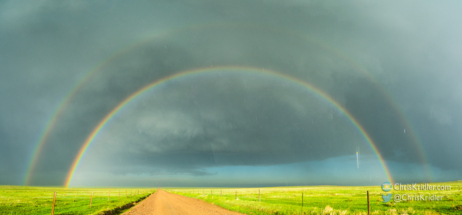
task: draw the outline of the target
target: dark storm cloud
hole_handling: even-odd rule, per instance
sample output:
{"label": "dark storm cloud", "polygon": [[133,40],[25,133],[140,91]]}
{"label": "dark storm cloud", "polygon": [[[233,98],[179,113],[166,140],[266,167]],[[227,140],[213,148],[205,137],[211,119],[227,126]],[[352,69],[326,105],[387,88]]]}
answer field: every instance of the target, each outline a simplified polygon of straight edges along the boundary
{"label": "dark storm cloud", "polygon": [[206,167],[236,165],[270,165],[321,159],[340,155],[344,152],[359,145],[364,146],[359,134],[338,111],[326,102],[318,99],[305,88],[302,92],[289,81],[269,79],[263,75],[255,76],[239,74],[233,76],[224,71],[224,75],[202,76],[172,83],[165,84],[164,89],[156,91],[151,97],[143,97],[142,103],[130,105],[126,110],[128,114],[117,115],[102,133],[101,140],[95,141],[96,152],[98,161],[93,162],[113,163],[122,157],[132,156],[132,160],[139,160],[141,166],[161,166],[171,170],[179,168],[193,170]]}
{"label": "dark storm cloud", "polygon": [[[176,72],[195,68],[226,65],[252,66],[276,70],[305,81],[330,94],[355,116],[376,143],[379,150],[387,160],[400,163],[420,164],[421,160],[411,137],[402,131],[409,126],[404,124],[385,94],[391,95],[413,125],[431,164],[439,169],[460,170],[460,129],[462,98],[460,84],[460,29],[456,27],[460,20],[458,2],[431,2],[307,1],[273,2],[247,1],[231,2],[201,1],[174,3],[166,1],[104,2],[7,1],[1,3],[0,22],[1,69],[0,90],[0,115],[1,171],[10,173],[9,178],[0,177],[0,183],[19,183],[33,148],[47,122],[65,96],[90,69],[121,48],[152,35],[159,36],[135,46],[114,58],[82,85],[59,118],[47,141],[34,175],[34,182],[38,184],[61,184],[76,152],[99,121],[122,100],[145,85]],[[188,172],[193,175],[212,174],[203,169],[210,167],[236,165],[256,166],[319,160],[348,155],[356,150],[355,142],[362,141],[345,119],[329,106],[301,101],[302,96],[291,91],[284,95],[274,91],[279,88],[272,85],[263,90],[257,88],[263,83],[253,80],[254,89],[246,89],[239,78],[202,86],[187,84],[163,94],[161,104],[145,102],[156,107],[155,111],[138,107],[139,112],[122,117],[102,134],[100,145],[94,146],[100,158],[94,160],[96,169],[119,173],[169,172],[174,173]],[[117,171],[108,164],[112,157],[119,157],[125,161]],[[350,59],[365,67],[378,82],[371,81]],[[159,130],[150,133],[141,129],[154,127]],[[310,95],[310,101],[320,100]],[[317,120],[314,128],[310,119]],[[308,106],[317,110],[310,113]],[[119,154],[125,150],[132,154]],[[151,163],[160,164],[155,169]]]}

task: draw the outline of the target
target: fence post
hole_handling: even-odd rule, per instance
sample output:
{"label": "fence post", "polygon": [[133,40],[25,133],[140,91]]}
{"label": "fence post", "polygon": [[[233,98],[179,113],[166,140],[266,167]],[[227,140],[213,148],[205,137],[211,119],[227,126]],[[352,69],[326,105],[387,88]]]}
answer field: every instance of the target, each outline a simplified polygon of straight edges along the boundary
{"label": "fence post", "polygon": [[110,199],[110,191],[109,189],[108,200],[109,202]]}
{"label": "fence post", "polygon": [[51,215],[54,215],[55,202],[56,198],[56,192],[54,192],[53,203],[52,208]]}
{"label": "fence post", "polygon": [[235,198],[237,201],[237,189],[235,192]]}
{"label": "fence post", "polygon": [[304,194],[302,190],[302,208],[304,203],[303,198],[303,194]]}
{"label": "fence post", "polygon": [[93,191],[91,194],[90,205],[89,203],[89,208],[91,208],[92,199],[93,195]]}
{"label": "fence post", "polygon": [[370,206],[369,195],[369,191],[367,191],[367,203],[368,211],[368,215],[370,215]]}
{"label": "fence post", "polygon": [[261,193],[259,188],[259,202],[261,202]]}

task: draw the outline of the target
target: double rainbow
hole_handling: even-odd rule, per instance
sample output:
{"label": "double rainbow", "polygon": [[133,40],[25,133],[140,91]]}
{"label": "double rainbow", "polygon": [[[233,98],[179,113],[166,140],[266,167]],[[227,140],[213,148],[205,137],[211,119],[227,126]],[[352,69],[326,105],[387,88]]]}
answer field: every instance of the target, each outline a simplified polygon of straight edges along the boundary
{"label": "double rainbow", "polygon": [[[165,38],[169,36],[191,30],[199,31],[204,29],[219,28],[242,28],[261,29],[272,33],[283,34],[296,39],[316,45],[348,63],[354,68],[376,84],[377,87],[388,102],[393,107],[401,122],[419,153],[420,159],[423,164],[428,164],[427,160],[419,139],[415,134],[414,130],[404,113],[382,86],[376,82],[373,76],[368,72],[366,68],[359,64],[353,59],[339,50],[332,47],[318,40],[303,34],[285,29],[278,29],[271,27],[259,26],[247,24],[212,23],[201,25],[185,26],[158,33],[124,47],[98,64],[95,68],[91,69],[65,97],[58,106],[56,110],[45,126],[44,130],[41,134],[32,152],[31,158],[26,169],[24,180],[25,185],[31,184],[31,178],[39,158],[42,153],[42,150],[58,120],[66,108],[69,103],[84,85],[89,80],[99,71],[124,54],[135,48],[143,45],[153,40]],[[431,172],[427,165],[427,175],[431,182]]]}

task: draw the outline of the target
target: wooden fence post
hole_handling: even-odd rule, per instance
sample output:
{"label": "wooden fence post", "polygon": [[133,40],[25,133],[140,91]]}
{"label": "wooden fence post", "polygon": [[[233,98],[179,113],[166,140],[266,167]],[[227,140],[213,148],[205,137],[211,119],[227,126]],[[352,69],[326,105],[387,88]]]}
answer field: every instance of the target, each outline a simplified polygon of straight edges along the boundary
{"label": "wooden fence post", "polygon": [[304,199],[303,198],[304,194],[302,190],[302,208],[304,204]]}
{"label": "wooden fence post", "polygon": [[259,188],[259,202],[261,202],[261,193]]}
{"label": "wooden fence post", "polygon": [[89,203],[89,208],[91,208],[92,199],[93,195],[93,191],[91,194],[90,205]]}
{"label": "wooden fence post", "polygon": [[369,195],[369,191],[367,191],[367,203],[368,211],[368,215],[370,215],[370,206]]}
{"label": "wooden fence post", "polygon": [[55,202],[56,198],[56,192],[54,192],[53,203],[52,208],[51,215],[54,215]]}
{"label": "wooden fence post", "polygon": [[110,199],[110,191],[109,189],[108,200],[109,202]]}

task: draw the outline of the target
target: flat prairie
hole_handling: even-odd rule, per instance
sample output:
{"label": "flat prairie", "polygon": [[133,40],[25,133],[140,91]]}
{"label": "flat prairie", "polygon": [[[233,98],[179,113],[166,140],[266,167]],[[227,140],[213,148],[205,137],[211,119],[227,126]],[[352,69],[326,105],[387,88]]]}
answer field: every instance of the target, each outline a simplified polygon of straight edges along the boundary
{"label": "flat prairie", "polygon": [[13,186],[0,186],[0,214],[51,214],[53,203],[54,194],[56,191],[56,196],[54,214],[100,214],[106,211],[120,212],[125,210],[132,202],[136,202],[155,192],[155,189],[137,188],[71,188],[49,187],[35,187]]}
{"label": "flat prairie", "polygon": [[[242,188],[198,188],[164,189],[169,192],[202,200],[229,210],[247,214],[363,214],[367,214],[368,210],[367,205],[367,191],[369,191],[369,198],[371,214],[462,214],[462,181],[454,182],[441,182],[429,183],[429,185],[441,185],[445,186],[449,185],[452,189],[441,191],[417,191],[413,190],[409,191],[400,191],[392,190],[389,192],[384,192],[380,185],[374,186],[316,186],[282,187]],[[395,202],[393,198],[387,203],[383,202],[382,194],[388,194],[397,195],[408,200],[399,202]],[[441,200],[430,200],[431,196],[440,196]],[[428,200],[420,199],[420,195]],[[414,196],[415,200],[409,200]]]}

